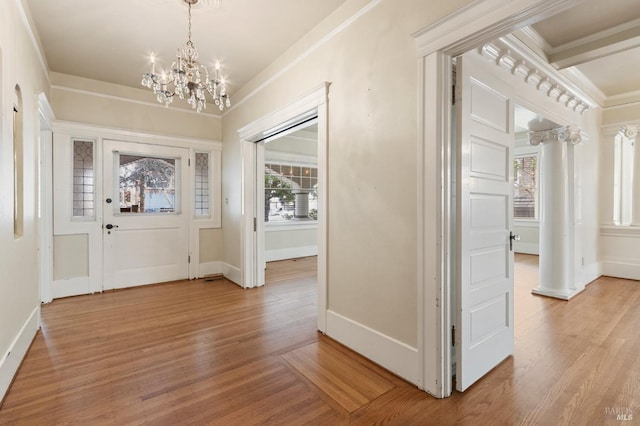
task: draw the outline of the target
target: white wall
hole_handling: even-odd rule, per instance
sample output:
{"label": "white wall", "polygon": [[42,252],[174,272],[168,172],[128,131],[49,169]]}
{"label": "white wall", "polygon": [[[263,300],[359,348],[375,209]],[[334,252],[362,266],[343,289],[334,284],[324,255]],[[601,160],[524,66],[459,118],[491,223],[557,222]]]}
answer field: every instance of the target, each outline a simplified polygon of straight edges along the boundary
{"label": "white wall", "polygon": [[310,256],[314,256],[318,254],[317,239],[317,226],[313,225],[271,225],[265,226],[265,260],[266,262]]}
{"label": "white wall", "polygon": [[[614,141],[616,133],[626,125],[633,125],[640,126],[640,102],[635,101],[625,105],[606,108],[604,114],[604,121],[602,131],[602,142],[599,165],[601,170],[600,177],[601,184],[600,197],[600,214],[601,218],[600,241],[600,254],[602,262],[602,271],[604,275],[630,279],[640,280],[640,227],[634,226],[615,226],[613,218],[614,168]],[[637,138],[635,147],[639,146],[640,138]],[[640,170],[638,166],[634,165],[634,172]]]}
{"label": "white wall", "polygon": [[[0,119],[0,259],[2,274],[0,281],[0,401],[4,395],[10,382],[39,325],[39,302],[37,256],[37,198],[37,164],[39,121],[36,94],[48,91],[47,76],[43,59],[39,57],[25,25],[18,1],[4,0],[0,4],[0,102],[1,106]],[[13,213],[14,206],[13,183],[13,110],[16,83],[21,86],[23,107],[23,130],[24,152],[23,160],[24,178],[24,231],[21,237],[14,236]]]}

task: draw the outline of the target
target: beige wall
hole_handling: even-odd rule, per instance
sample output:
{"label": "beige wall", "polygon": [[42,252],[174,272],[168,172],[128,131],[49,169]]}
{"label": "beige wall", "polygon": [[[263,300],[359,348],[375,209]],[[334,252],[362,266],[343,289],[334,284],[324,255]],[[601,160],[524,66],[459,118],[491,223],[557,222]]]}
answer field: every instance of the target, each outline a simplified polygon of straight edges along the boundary
{"label": "beige wall", "polygon": [[[38,117],[36,101],[36,93],[47,92],[48,85],[45,74],[16,5],[14,1],[5,0],[0,3],[0,101],[1,105],[0,128],[0,260],[2,267],[0,283],[0,357],[4,357],[11,344],[31,314],[39,305],[39,294],[37,280],[37,271],[36,196],[37,192],[36,171]],[[13,117],[11,112],[14,103],[16,83],[20,85],[23,105],[24,177],[24,231],[22,237],[16,238],[13,231]],[[0,367],[5,359],[0,358]],[[0,388],[0,400],[3,395]]]}
{"label": "beige wall", "polygon": [[155,101],[153,94],[150,90],[135,89],[108,83],[56,73],[51,73],[52,84],[51,95],[51,104],[58,120],[69,121],[135,131],[146,132],[162,135],[220,140],[221,136],[221,117],[206,113],[199,114],[188,109],[182,109],[178,104],[167,108]]}
{"label": "beige wall", "polygon": [[54,262],[53,275],[53,280],[65,280],[78,277],[88,277],[89,273],[89,262],[88,255],[89,251],[88,234],[79,234],[77,235],[60,235],[54,236],[53,243]]}
{"label": "beige wall", "polygon": [[240,268],[240,184],[241,162],[238,129],[305,94],[326,80],[332,83],[329,90],[328,177],[328,296],[328,308],[347,318],[414,347],[417,343],[417,203],[417,66],[418,62],[416,46],[411,34],[426,24],[434,21],[468,1],[430,2],[415,0],[382,1],[353,23],[303,59],[256,94],[242,101],[245,96],[345,19],[369,2],[362,0],[350,0],[238,93],[235,107],[223,117],[223,196],[230,199],[223,211],[225,262]]}
{"label": "beige wall", "polygon": [[223,257],[222,252],[222,229],[207,228],[207,229],[199,229],[199,239],[200,263],[221,261]]}

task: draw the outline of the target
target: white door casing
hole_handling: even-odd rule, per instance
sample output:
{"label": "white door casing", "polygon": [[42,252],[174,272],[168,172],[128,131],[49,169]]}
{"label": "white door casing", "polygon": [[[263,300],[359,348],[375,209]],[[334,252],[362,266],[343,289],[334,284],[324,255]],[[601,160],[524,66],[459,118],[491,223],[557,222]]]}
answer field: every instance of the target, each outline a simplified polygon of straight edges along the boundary
{"label": "white door casing", "polygon": [[[190,210],[188,186],[188,169],[189,149],[106,140],[103,143],[104,178],[103,183],[103,210],[104,277],[103,290],[141,285],[189,278],[189,224]],[[176,159],[176,213],[121,213],[119,202],[119,156],[124,154]],[[108,230],[108,224],[114,227]]]}
{"label": "white door casing", "polygon": [[457,285],[456,376],[457,389],[462,392],[511,354],[514,350],[513,269],[514,258],[510,246],[513,197],[512,187],[514,134],[513,127],[514,107],[512,89],[495,76],[476,52],[472,51],[457,59],[457,135],[458,139],[457,212],[458,219],[457,238]]}

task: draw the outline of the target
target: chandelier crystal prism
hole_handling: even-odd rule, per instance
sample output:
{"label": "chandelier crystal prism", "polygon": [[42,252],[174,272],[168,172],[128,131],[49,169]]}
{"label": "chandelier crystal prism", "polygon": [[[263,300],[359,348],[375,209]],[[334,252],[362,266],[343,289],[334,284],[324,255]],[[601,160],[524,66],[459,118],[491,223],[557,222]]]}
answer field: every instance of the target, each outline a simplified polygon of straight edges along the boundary
{"label": "chandelier crystal prism", "polygon": [[226,91],[226,82],[220,70],[220,62],[216,61],[214,71],[210,74],[208,68],[198,62],[198,52],[191,38],[191,6],[197,4],[199,0],[183,0],[188,6],[188,41],[182,46],[178,48],[176,61],[172,63],[170,70],[166,72],[156,73],[155,55],[151,53],[151,72],[143,74],[141,85],[153,90],[158,102],[168,107],[176,95],[181,99],[187,99],[188,104],[199,113],[207,107],[207,92],[211,97],[215,105],[222,111],[231,105],[230,98]]}

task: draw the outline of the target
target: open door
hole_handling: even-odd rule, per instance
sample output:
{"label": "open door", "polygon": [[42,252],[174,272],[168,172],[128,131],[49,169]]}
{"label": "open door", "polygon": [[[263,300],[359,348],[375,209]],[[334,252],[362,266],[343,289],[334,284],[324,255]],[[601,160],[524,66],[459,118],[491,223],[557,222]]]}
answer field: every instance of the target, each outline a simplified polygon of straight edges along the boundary
{"label": "open door", "polygon": [[512,89],[493,75],[485,60],[473,51],[457,58],[456,68],[458,161],[457,176],[457,214],[458,218],[457,239],[457,327],[455,340],[456,354],[456,389],[462,392],[511,354],[514,349],[514,313],[513,308],[514,272],[514,259],[510,237],[513,197],[512,186],[514,133],[513,129],[514,109]]}

